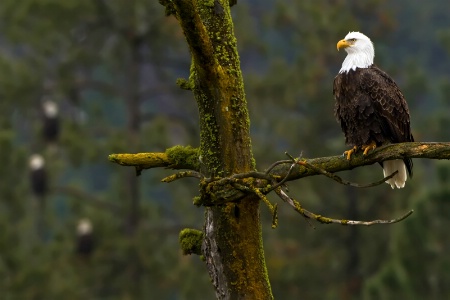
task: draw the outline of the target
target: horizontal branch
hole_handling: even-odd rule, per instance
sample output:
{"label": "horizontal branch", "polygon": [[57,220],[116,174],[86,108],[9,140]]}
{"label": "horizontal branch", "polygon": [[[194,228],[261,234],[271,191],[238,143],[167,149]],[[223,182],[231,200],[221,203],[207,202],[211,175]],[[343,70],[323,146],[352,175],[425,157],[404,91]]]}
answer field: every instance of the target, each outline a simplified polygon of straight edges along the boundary
{"label": "horizontal branch", "polygon": [[[185,177],[195,177],[201,179],[214,200],[213,203],[202,203],[202,205],[215,205],[232,201],[237,201],[250,192],[254,193],[267,204],[273,215],[273,226],[277,226],[276,207],[272,206],[264,195],[273,190],[287,203],[304,216],[322,223],[337,223],[345,225],[363,225],[368,226],[376,224],[392,224],[403,220],[410,215],[411,211],[398,218],[390,220],[357,221],[332,219],[315,214],[305,209],[296,201],[285,194],[280,187],[284,182],[315,175],[324,175],[344,184],[348,184],[360,187],[364,186],[352,184],[340,178],[333,173],[379,162],[395,159],[413,158],[450,159],[450,143],[434,143],[414,142],[409,143],[392,144],[380,147],[370,152],[364,157],[360,152],[353,156],[351,160],[347,160],[343,155],[310,159],[296,159],[292,157],[288,160],[279,161],[271,165],[266,172],[253,171],[248,173],[235,174],[225,178],[209,178],[204,179],[202,174],[197,172],[200,168],[201,158],[197,148],[176,146],[167,150],[163,153],[112,154],[108,157],[110,161],[123,165],[136,167],[138,171],[144,169],[159,167],[178,169],[189,169],[193,171],[182,172],[166,177],[163,181],[168,182]],[[384,182],[389,176],[378,182],[366,186],[371,186]],[[223,188],[226,184],[231,188]]]}
{"label": "horizontal branch", "polygon": [[[328,177],[341,184],[360,188],[364,188],[373,187],[379,185],[380,185],[397,174],[398,170],[389,175],[376,182],[375,182],[368,184],[359,184],[350,182],[345,180],[333,173],[328,172],[312,165],[308,163],[305,161],[298,161],[297,163],[300,165],[305,166],[312,169],[325,176]],[[292,166],[291,165],[290,171],[292,170]],[[289,176],[290,172],[286,175]]]}
{"label": "horizontal branch", "polygon": [[[274,188],[280,185],[273,182],[285,182],[294,180],[309,176],[322,175],[326,173],[331,177],[331,173],[353,169],[357,167],[368,165],[387,160],[396,159],[400,159],[408,157],[436,159],[450,159],[450,143],[426,143],[416,142],[414,143],[404,143],[388,145],[374,150],[364,157],[360,152],[353,156],[351,160],[347,160],[344,156],[336,156],[308,159],[303,159],[299,161],[293,166],[293,160],[288,160],[280,161],[271,165],[268,171],[264,172],[255,172],[244,174],[235,174],[231,178],[260,178],[255,183],[257,187],[264,188],[263,194],[269,192]],[[215,193],[217,203],[236,201],[245,196],[245,192],[236,189],[228,191],[222,195]],[[378,182],[364,185],[350,183],[344,180],[340,179],[340,183],[361,187],[370,187],[382,183],[391,176],[387,176]],[[223,178],[224,182],[230,178]]]}
{"label": "horizontal branch", "polygon": [[[343,155],[308,159],[306,159],[308,164],[330,173],[353,169],[359,167],[393,159],[416,158],[441,159],[450,159],[450,142],[411,142],[409,143],[404,143],[392,144],[380,147],[370,152],[365,156],[360,152],[352,156],[351,160],[347,160]],[[319,175],[322,173],[306,166],[298,165],[291,171],[287,181],[290,181],[309,176]],[[271,170],[270,174],[283,178],[288,174],[291,166],[291,161],[289,163],[278,165]]]}
{"label": "horizontal branch", "polygon": [[[450,159],[450,143],[436,143],[413,142],[407,143],[393,144],[377,148],[364,157],[361,153],[358,153],[349,160],[342,156],[335,156],[307,159],[303,165],[297,164],[293,167],[292,160],[279,161],[271,166],[269,172],[252,172],[232,175],[234,179],[242,178],[251,178],[260,179],[256,187],[264,188],[269,183],[273,185],[273,181],[280,182],[290,181],[309,176],[319,175],[325,172],[332,173],[351,169],[392,159],[400,159],[408,157],[415,158],[442,159]],[[139,174],[140,170],[161,167],[175,169],[186,169],[196,171],[200,170],[201,159],[199,156],[198,148],[175,146],[162,153],[113,154],[109,155],[109,161],[125,166],[134,166]],[[245,192],[234,189],[226,192],[222,195],[216,194],[218,203],[221,201],[225,202],[236,201],[245,196]]]}
{"label": "horizontal branch", "polygon": [[[344,156],[333,156],[309,159],[306,160],[308,164],[325,171],[333,173],[346,170],[350,170],[359,167],[387,160],[408,158],[450,159],[450,142],[412,142],[406,143],[392,144],[377,148],[364,157],[360,152],[352,156],[352,160],[346,160]],[[198,148],[176,146],[166,150],[166,152],[158,153],[112,154],[108,157],[110,161],[125,166],[133,166],[142,169],[147,169],[160,167],[176,169],[187,169],[197,171],[199,170],[199,157]],[[293,168],[288,180],[293,180],[304,177],[316,175],[321,173],[306,166],[298,165]],[[272,167],[269,174],[282,178],[287,176],[292,163],[289,159],[276,164]]]}
{"label": "horizontal branch", "polygon": [[168,167],[171,165],[173,165],[166,153],[141,153],[131,154],[125,153],[123,154],[110,154],[108,158],[110,161],[119,164],[123,166],[132,166],[139,167],[142,169],[146,169],[162,167]]}
{"label": "horizontal branch", "polygon": [[108,157],[109,161],[116,163],[123,166],[134,166],[138,172],[144,169],[158,168],[159,167],[175,169],[187,169],[197,171],[200,169],[199,154],[198,148],[193,148],[189,146],[184,147],[182,146],[175,146],[162,153],[147,153],[125,154],[110,154]]}

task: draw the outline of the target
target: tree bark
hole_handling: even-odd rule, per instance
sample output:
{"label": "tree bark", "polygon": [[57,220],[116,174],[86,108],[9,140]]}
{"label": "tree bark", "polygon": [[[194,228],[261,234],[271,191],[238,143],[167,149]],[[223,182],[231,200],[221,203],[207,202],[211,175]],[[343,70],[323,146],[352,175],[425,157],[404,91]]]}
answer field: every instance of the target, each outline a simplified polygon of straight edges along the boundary
{"label": "tree bark", "polygon": [[[229,2],[225,0],[200,1],[194,0],[175,0],[166,5],[174,5],[176,16],[183,30],[192,55],[191,73],[188,81],[183,82],[184,88],[192,90],[199,108],[200,131],[200,168],[203,175],[224,177],[233,174],[251,171],[255,169],[249,133],[249,119],[240,65],[230,12]],[[202,250],[218,299],[269,299],[273,298],[267,273],[263,249],[259,207],[259,200],[253,195],[247,195],[236,203],[227,203],[206,208],[205,216],[204,235]],[[208,198],[211,194],[202,191],[200,198]]]}

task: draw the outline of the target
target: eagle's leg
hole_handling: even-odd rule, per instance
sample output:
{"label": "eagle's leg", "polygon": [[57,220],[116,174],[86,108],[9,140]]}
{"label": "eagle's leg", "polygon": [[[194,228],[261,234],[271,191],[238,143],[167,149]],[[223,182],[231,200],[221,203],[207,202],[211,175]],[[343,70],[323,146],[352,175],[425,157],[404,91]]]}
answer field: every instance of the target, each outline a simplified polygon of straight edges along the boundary
{"label": "eagle's leg", "polygon": [[357,146],[354,146],[352,149],[348,150],[343,153],[343,156],[346,156],[347,160],[350,160],[352,154],[356,152],[357,152],[358,148]]}
{"label": "eagle's leg", "polygon": [[372,140],[369,144],[361,146],[361,148],[364,152],[363,153],[364,156],[368,154],[367,153],[371,150],[373,150],[377,147],[375,142],[373,141]]}

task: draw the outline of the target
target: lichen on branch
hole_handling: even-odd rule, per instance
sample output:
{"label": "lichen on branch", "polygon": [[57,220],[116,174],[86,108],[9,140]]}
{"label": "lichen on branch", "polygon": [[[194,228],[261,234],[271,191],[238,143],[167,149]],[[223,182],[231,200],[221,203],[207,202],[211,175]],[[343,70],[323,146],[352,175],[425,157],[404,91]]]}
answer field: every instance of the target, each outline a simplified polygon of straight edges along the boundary
{"label": "lichen on branch", "polygon": [[[266,187],[267,183],[274,180],[282,183],[310,176],[319,175],[326,173],[330,176],[335,176],[334,173],[380,162],[387,160],[407,158],[450,159],[450,142],[444,142],[434,143],[426,142],[409,142],[389,145],[377,148],[364,157],[361,153],[352,156],[351,161],[342,156],[332,156],[308,159],[304,159],[293,165],[291,160],[281,161],[275,163],[265,172],[252,171],[248,172],[235,174],[230,177],[225,177],[223,180],[250,178],[258,178],[260,183],[259,188]],[[161,167],[176,169],[186,169],[198,172],[201,168],[201,159],[198,148],[176,146],[168,149],[163,153],[112,154],[108,157],[110,161],[126,166],[133,166],[140,170]],[[222,194],[230,199],[238,200],[243,197],[244,193],[236,189]],[[195,177],[200,178],[206,174],[185,173],[174,176],[174,179],[185,177]],[[359,187],[372,186],[373,184],[368,185],[359,185]],[[220,203],[222,196],[215,199]],[[167,180],[164,182],[170,182],[173,180]],[[341,183],[346,181],[341,179]],[[277,188],[272,186],[271,189]]]}
{"label": "lichen on branch", "polygon": [[176,146],[167,149],[164,153],[156,153],[148,152],[150,153],[120,154],[109,154],[108,160],[123,166],[134,166],[139,173],[141,170],[161,167],[175,169],[187,169],[195,171],[200,169],[199,154],[199,150],[190,146]]}

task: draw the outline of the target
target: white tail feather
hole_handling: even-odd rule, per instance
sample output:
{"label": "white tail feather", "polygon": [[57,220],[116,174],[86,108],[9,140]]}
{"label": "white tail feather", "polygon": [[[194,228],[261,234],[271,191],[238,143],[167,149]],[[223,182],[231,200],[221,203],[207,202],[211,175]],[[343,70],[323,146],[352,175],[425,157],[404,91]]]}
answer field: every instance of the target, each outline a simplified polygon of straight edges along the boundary
{"label": "white tail feather", "polygon": [[399,188],[403,188],[407,179],[407,172],[405,164],[402,160],[391,160],[389,161],[384,161],[383,164],[383,171],[384,177],[386,177],[392,174],[393,172],[398,171],[398,173],[393,177],[386,181],[387,184],[390,184],[392,189],[396,188],[395,187]]}

